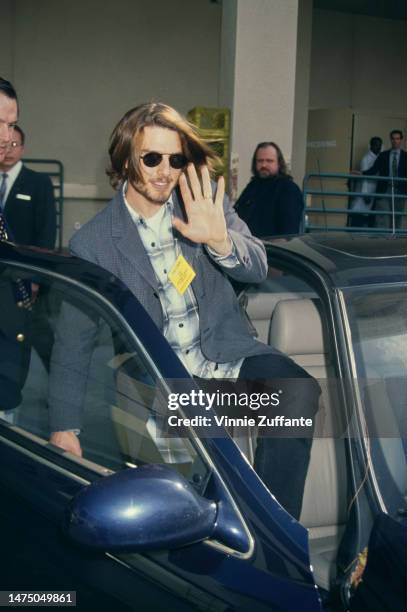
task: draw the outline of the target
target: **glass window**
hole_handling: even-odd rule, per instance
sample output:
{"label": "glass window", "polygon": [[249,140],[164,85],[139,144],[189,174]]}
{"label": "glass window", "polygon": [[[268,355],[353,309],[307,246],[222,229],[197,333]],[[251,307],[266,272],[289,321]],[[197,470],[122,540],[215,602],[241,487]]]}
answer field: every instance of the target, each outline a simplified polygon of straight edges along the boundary
{"label": "glass window", "polygon": [[358,378],[357,382],[363,405],[365,421],[368,429],[371,455],[378,483],[389,511],[395,513],[406,507],[407,493],[407,439],[407,285],[395,285],[386,287],[357,288],[344,292],[347,307]]}
{"label": "glass window", "polygon": [[0,272],[0,293],[8,299],[8,319],[3,318],[0,339],[0,353],[14,351],[12,362],[6,367],[1,359],[0,381],[2,389],[2,418],[21,429],[48,441],[50,431],[80,429],[80,440],[84,458],[112,470],[148,463],[170,463],[185,475],[197,481],[196,472],[202,473],[203,464],[193,443],[187,438],[163,438],[156,432],[160,414],[167,410],[166,398],[168,389],[142,347],[115,310],[102,298],[90,290],[50,274],[35,273],[34,289],[38,288],[37,297],[29,308],[19,302],[18,287],[23,281],[29,289],[33,281],[33,272],[2,265]]}

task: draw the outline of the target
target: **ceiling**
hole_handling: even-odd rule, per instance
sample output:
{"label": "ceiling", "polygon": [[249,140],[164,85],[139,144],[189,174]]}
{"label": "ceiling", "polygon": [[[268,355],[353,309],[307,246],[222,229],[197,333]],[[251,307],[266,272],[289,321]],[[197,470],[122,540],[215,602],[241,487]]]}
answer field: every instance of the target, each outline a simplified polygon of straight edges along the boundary
{"label": "ceiling", "polygon": [[314,8],[328,10],[378,17],[399,20],[407,20],[407,0],[314,0]]}

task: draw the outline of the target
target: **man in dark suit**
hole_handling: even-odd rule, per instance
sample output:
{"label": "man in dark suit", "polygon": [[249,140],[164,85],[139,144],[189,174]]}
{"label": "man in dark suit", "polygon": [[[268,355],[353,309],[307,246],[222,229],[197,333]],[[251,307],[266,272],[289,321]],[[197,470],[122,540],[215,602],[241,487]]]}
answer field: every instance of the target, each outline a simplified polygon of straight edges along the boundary
{"label": "man in dark suit", "polygon": [[12,140],[4,158],[0,163],[0,181],[5,180],[5,195],[2,203],[3,211],[15,242],[19,244],[31,245],[50,249],[54,248],[56,235],[56,213],[53,186],[48,176],[33,171],[25,167],[21,160],[24,153],[25,135],[20,127],[16,125]]}
{"label": "man in dark suit", "polygon": [[[113,130],[109,151],[111,164],[108,174],[117,193],[109,205],[75,234],[70,244],[72,253],[105,268],[120,278],[140,301],[191,375],[222,386],[222,379],[237,379],[247,385],[248,394],[264,389],[282,390],[279,414],[313,417],[318,409],[319,386],[305,371],[277,350],[254,339],[241,312],[229,279],[239,282],[261,282],[267,275],[267,258],[263,244],[251,234],[247,226],[237,215],[224,193],[224,179],[220,178],[216,189],[211,185],[209,167],[216,159],[213,151],[199,138],[190,125],[175,109],[159,103],[146,103],[128,111]],[[81,428],[82,395],[92,344],[92,322],[61,310],[67,324],[59,326],[51,363],[50,392],[51,442],[76,454],[82,453],[76,430]],[[303,429],[289,437],[259,437],[256,451],[255,469],[280,502],[295,517],[299,517],[312,440],[312,432]],[[65,413],[61,411],[61,396],[72,398]],[[70,366],[72,359],[81,375],[79,380]]]}
{"label": "man in dark suit", "polygon": [[[55,245],[56,231],[56,211],[53,187],[50,178],[46,175],[34,171],[25,167],[22,162],[25,143],[25,135],[21,127],[15,126],[13,137],[4,159],[0,163],[0,185],[5,184],[2,206],[5,218],[14,242],[22,244],[52,249]],[[39,285],[33,281],[31,288],[33,303],[31,341],[48,372],[49,361],[53,343],[53,333],[48,321],[46,310],[46,290],[41,291]]]}
{"label": "man in dark suit", "polygon": [[[3,263],[0,267],[0,302],[1,306],[0,327],[0,418],[13,421],[13,410],[21,403],[21,391],[27,377],[30,353],[29,332],[31,314],[30,307],[30,299],[23,282],[17,278],[10,280],[10,269]],[[15,125],[18,117],[17,95],[11,83],[0,77],[0,164],[6,156],[13,138]],[[0,210],[0,240],[7,240],[11,239],[1,207]],[[0,184],[0,202],[3,198],[4,194]]]}
{"label": "man in dark suit", "polygon": [[[402,149],[403,131],[397,129],[390,131],[391,148],[380,153],[376,159],[372,167],[364,171],[363,174],[370,176],[376,175],[389,177],[389,180],[377,180],[377,192],[378,196],[373,207],[377,211],[387,211],[404,212],[407,193],[407,182],[399,181],[398,178],[407,179],[407,153]],[[376,227],[389,228],[393,226],[393,222],[392,215],[383,215],[381,216],[376,216]],[[395,227],[400,228],[402,224],[402,217],[395,216]]]}
{"label": "man in dark suit", "polygon": [[302,192],[294,182],[288,171],[287,166],[280,147],[274,142],[262,142],[257,145],[252,158],[252,178],[236,202],[235,209],[238,214],[247,224],[252,234],[258,237],[263,237],[280,235],[297,234],[301,232],[304,204]]}

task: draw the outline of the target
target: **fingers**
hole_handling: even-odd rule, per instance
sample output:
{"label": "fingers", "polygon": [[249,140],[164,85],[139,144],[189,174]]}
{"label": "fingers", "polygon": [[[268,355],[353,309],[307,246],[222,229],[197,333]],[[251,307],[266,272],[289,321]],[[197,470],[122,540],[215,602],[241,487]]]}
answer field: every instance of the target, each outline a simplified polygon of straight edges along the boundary
{"label": "fingers", "polygon": [[212,192],[210,176],[209,170],[207,166],[206,165],[201,167],[202,187],[203,197],[206,199],[212,199]]}
{"label": "fingers", "polygon": [[[179,180],[179,184],[184,203],[187,209],[194,201],[207,200],[212,200],[213,198],[212,188],[210,175],[208,167],[206,165],[201,167],[200,169],[202,184],[199,178],[195,166],[192,164],[188,164],[187,171],[189,182],[189,186],[185,173],[182,173]],[[223,201],[225,193],[225,182],[223,177],[219,177],[218,181],[215,201],[215,205],[219,207],[223,207]]]}
{"label": "fingers", "polygon": [[183,172],[180,176],[179,181],[179,185],[182,197],[182,199],[187,210],[192,203],[192,195],[190,190],[188,184],[186,177],[184,173]]}
{"label": "fingers", "polygon": [[193,198],[195,200],[208,199],[212,199],[212,191],[211,184],[210,175],[207,165],[201,166],[200,171],[202,182],[202,184],[198,176],[196,168],[193,164],[189,164],[187,168],[188,177],[190,182]]}
{"label": "fingers", "polygon": [[223,176],[220,176],[217,183],[217,187],[215,199],[215,207],[217,207],[223,209],[223,203],[225,192],[225,181]]}
{"label": "fingers", "polygon": [[201,200],[203,194],[201,186],[196,170],[195,166],[192,164],[188,164],[187,169],[188,176],[192,190],[193,198],[195,200]]}

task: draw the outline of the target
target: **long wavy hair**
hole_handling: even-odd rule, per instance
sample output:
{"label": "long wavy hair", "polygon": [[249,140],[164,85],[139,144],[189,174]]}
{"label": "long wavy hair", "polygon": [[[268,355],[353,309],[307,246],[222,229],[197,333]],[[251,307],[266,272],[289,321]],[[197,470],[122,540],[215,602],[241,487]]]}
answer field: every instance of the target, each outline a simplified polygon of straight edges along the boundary
{"label": "long wavy hair", "polygon": [[118,123],[111,134],[109,146],[110,164],[106,171],[112,186],[116,189],[127,180],[133,185],[137,184],[142,178],[140,172],[140,153],[137,146],[141,139],[143,129],[148,126],[157,126],[176,131],[180,137],[183,153],[189,162],[194,163],[198,168],[204,165],[208,166],[211,172],[220,161],[215,153],[199,136],[195,127],[173,108],[165,104],[151,102],[139,105],[128,111]]}

